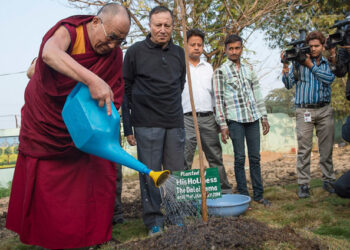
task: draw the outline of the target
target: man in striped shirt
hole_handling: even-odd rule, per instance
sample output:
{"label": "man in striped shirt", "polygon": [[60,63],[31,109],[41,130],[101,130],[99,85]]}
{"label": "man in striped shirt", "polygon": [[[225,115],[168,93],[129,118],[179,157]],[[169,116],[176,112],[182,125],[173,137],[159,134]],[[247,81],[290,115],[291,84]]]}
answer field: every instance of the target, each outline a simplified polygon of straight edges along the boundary
{"label": "man in striped shirt", "polygon": [[250,174],[253,188],[253,200],[258,202],[266,206],[270,206],[270,202],[263,198],[263,189],[260,165],[260,143],[259,120],[261,120],[264,136],[269,132],[269,126],[264,101],[261,92],[257,76],[251,65],[244,63],[240,59],[243,49],[242,38],[236,35],[229,35],[225,41],[225,52],[229,60],[215,70],[212,81],[215,98],[216,112],[216,118],[221,130],[221,138],[224,144],[230,136],[233,143],[235,161],[234,166],[238,192],[245,195],[249,195],[246,182],[246,178],[244,166],[245,162],[245,141],[247,142]]}
{"label": "man in striped shirt", "polygon": [[295,99],[296,109],[296,125],[298,145],[297,166],[297,174],[299,187],[298,192],[299,198],[306,198],[310,196],[309,188],[310,176],[310,158],[312,147],[313,128],[316,127],[316,134],[318,138],[318,146],[320,154],[320,165],[322,172],[323,188],[330,193],[334,193],[334,189],[331,184],[335,181],[332,159],[332,154],[334,138],[334,127],[333,110],[330,105],[331,95],[331,84],[335,77],[331,70],[327,60],[322,55],[322,51],[324,50],[325,38],[321,32],[317,31],[313,31],[306,36],[306,41],[310,48],[310,55],[306,54],[306,60],[300,64],[296,62],[289,70],[288,63],[284,63],[283,68],[283,76],[282,80],[286,88],[290,89],[296,84],[296,95]]}

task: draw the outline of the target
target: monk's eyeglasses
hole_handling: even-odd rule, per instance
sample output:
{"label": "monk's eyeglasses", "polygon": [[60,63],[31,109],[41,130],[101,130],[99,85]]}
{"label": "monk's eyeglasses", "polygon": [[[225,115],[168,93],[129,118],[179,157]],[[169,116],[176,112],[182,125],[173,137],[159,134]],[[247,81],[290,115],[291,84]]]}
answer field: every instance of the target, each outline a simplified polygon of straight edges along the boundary
{"label": "monk's eyeglasses", "polygon": [[117,35],[113,34],[108,35],[105,29],[102,19],[99,17],[98,17],[101,23],[104,33],[106,37],[107,42],[112,42],[117,44],[118,45],[119,45],[123,46],[127,44],[127,41],[123,38],[119,38]]}

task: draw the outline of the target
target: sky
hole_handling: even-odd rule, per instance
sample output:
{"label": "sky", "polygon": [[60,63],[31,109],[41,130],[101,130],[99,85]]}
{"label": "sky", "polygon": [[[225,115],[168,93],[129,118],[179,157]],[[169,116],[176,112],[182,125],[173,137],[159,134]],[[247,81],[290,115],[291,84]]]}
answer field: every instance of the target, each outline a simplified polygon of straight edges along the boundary
{"label": "sky", "polygon": [[[25,73],[33,59],[37,56],[42,38],[49,29],[60,20],[71,15],[88,14],[93,10],[75,8],[70,5],[67,0],[18,0],[16,1],[3,1],[0,10],[0,15],[4,21],[1,29],[0,52],[0,128],[16,128],[15,115],[19,118],[20,110],[24,103],[24,93],[28,80]],[[264,96],[272,89],[283,87],[281,80],[277,78],[280,75],[281,67],[279,60],[279,51],[275,50],[269,49],[263,39],[263,34],[259,32],[255,32],[247,41],[246,46],[250,50],[255,51],[255,55],[251,54],[248,56],[258,63],[254,66],[260,77],[261,88]]]}

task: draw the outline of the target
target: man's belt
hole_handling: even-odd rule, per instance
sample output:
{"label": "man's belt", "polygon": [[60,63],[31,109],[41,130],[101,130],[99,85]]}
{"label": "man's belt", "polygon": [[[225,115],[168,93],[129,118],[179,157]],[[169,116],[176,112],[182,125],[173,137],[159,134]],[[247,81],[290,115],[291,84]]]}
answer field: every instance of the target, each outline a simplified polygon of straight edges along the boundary
{"label": "man's belt", "polygon": [[322,102],[324,103],[312,104],[296,104],[296,108],[308,108],[312,109],[319,108],[329,105],[329,103],[327,102]]}
{"label": "man's belt", "polygon": [[[199,117],[204,117],[209,116],[213,114],[214,113],[210,111],[208,112],[196,112],[196,116]],[[183,114],[186,116],[192,116],[192,112],[188,112]]]}

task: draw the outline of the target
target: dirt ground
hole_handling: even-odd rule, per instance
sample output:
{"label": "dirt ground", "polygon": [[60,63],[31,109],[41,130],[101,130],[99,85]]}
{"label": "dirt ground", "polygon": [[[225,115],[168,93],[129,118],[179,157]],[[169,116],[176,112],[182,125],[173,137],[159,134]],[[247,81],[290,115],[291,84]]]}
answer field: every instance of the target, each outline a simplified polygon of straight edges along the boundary
{"label": "dirt ground", "polygon": [[[281,185],[292,183],[296,183],[296,154],[291,152],[289,153],[267,152],[261,152],[261,172],[264,186]],[[336,145],[333,151],[333,163],[336,175],[338,176],[350,169],[350,145],[343,147],[339,147]],[[125,181],[123,184],[123,200],[127,201],[128,200],[139,199],[140,195],[138,179],[130,181]],[[319,164],[319,154],[315,148],[312,152],[311,161],[311,174],[312,178],[320,178],[322,174]],[[230,155],[224,155],[223,157],[225,168],[230,182],[235,187],[235,179],[233,167],[234,163],[234,157]],[[249,189],[251,186],[249,172],[249,167],[246,167],[246,175]],[[198,155],[194,158],[193,168],[199,168],[199,164]],[[204,164],[207,168],[209,165],[205,159]],[[248,159],[246,161],[246,166],[249,166]]]}
{"label": "dirt ground", "polygon": [[[175,232],[149,238],[143,241],[128,243],[126,247],[132,249],[145,249],[144,246],[151,247],[156,238],[157,244],[156,249],[172,249],[176,248],[193,249],[230,249],[234,248],[241,249],[252,249],[261,248],[262,244],[267,241],[287,242],[293,245],[297,248],[310,249],[322,249],[318,242],[314,242],[303,238],[291,229],[287,227],[281,230],[267,227],[266,225],[257,221],[249,219],[235,218],[219,219],[211,218],[207,227],[200,223],[189,224],[183,227],[171,227],[167,230],[175,230]],[[296,157],[295,153],[287,153],[261,152],[261,169],[264,186],[278,185],[282,185],[296,182]],[[141,209],[139,185],[138,178],[132,177],[125,177],[123,184],[123,192],[122,196],[125,218],[141,218]],[[333,162],[336,175],[338,176],[350,169],[350,146],[344,147],[335,147],[333,153]],[[15,234],[5,229],[5,225],[8,202],[8,198],[0,199],[0,240],[14,236]],[[313,151],[311,159],[311,172],[313,178],[320,178],[322,174],[318,165],[319,155],[317,151]],[[226,155],[224,157],[224,163],[228,176],[230,182],[235,186],[235,181],[233,167],[234,157]],[[247,181],[250,188],[250,180],[248,168],[247,166]],[[198,168],[198,155],[194,162],[194,168]],[[196,232],[196,238],[191,232]],[[225,233],[220,229],[224,229]]]}
{"label": "dirt ground", "polygon": [[136,241],[117,246],[117,249],[133,249],[137,250],[142,249],[196,249],[200,250],[205,249],[211,250],[218,249],[262,249],[267,242],[283,243],[287,243],[297,249],[327,249],[318,242],[303,238],[299,235],[290,227],[285,227],[282,229],[276,229],[268,227],[262,223],[252,219],[230,217],[228,218],[210,218],[207,225],[202,222],[197,222],[185,225],[181,227],[173,226],[168,229],[166,234],[151,237],[140,241]]}

